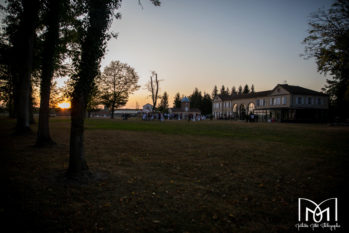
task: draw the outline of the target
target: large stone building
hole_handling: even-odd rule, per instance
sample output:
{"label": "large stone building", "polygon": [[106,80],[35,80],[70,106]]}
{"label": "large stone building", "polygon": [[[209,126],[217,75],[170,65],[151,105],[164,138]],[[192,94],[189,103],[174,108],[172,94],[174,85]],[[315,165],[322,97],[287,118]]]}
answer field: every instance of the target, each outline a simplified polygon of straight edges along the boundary
{"label": "large stone building", "polygon": [[256,92],[247,94],[235,95],[217,95],[214,99],[212,109],[215,119],[245,119],[252,115],[259,121],[318,121],[325,121],[327,118],[329,102],[329,98],[326,94],[308,89],[298,86],[294,86],[286,84],[279,84],[273,89],[268,91]]}

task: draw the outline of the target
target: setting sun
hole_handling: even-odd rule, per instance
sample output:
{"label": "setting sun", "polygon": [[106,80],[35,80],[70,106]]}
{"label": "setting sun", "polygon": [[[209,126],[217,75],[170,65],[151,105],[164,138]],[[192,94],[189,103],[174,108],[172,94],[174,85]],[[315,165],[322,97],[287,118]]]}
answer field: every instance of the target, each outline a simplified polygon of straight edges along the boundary
{"label": "setting sun", "polygon": [[69,102],[62,102],[58,104],[58,107],[62,109],[69,109],[71,107],[71,103]]}

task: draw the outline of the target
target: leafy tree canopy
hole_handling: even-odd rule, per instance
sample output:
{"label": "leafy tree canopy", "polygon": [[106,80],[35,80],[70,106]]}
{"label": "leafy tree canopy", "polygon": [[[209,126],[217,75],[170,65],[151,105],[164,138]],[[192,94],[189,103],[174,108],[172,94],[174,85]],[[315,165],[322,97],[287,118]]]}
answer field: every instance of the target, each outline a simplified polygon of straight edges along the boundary
{"label": "leafy tree canopy", "polygon": [[305,58],[315,58],[317,66],[318,72],[325,74],[330,74],[333,78],[327,80],[327,85],[323,88],[330,96],[333,104],[337,112],[337,114],[343,117],[348,117],[349,113],[349,1],[345,0],[338,0],[327,10],[320,10],[314,13],[310,17],[308,35],[303,42],[305,45]]}

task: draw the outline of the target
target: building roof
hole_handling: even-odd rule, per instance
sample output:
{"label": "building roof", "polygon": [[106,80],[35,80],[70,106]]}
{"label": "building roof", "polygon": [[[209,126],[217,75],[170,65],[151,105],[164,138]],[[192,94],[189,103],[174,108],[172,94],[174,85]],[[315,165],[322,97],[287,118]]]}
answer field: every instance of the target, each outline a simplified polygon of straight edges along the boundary
{"label": "building roof", "polygon": [[243,94],[225,95],[219,95],[217,96],[223,100],[232,100],[248,98],[265,97],[269,95],[272,91],[270,89],[269,91],[253,92],[254,93]]}
{"label": "building roof", "polygon": [[218,95],[218,97],[223,100],[221,101],[234,100],[239,99],[250,98],[267,97],[276,87],[280,86],[292,94],[301,95],[314,95],[327,96],[326,94],[298,86],[294,86],[286,84],[279,84],[272,90],[264,91],[251,93],[245,94],[224,95]]}
{"label": "building roof", "polygon": [[307,95],[320,95],[327,96],[327,95],[321,92],[319,92],[309,89],[298,86],[296,86],[285,84],[280,84],[277,86],[280,86],[292,94]]}
{"label": "building roof", "polygon": [[187,97],[183,97],[181,101],[182,102],[190,102],[188,98]]}

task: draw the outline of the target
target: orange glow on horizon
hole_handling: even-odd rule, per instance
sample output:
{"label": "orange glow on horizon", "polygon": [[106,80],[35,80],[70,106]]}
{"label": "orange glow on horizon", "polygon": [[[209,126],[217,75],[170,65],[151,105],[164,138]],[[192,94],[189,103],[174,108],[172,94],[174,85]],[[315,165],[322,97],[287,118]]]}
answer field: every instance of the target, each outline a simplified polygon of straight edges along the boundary
{"label": "orange glow on horizon", "polygon": [[67,101],[65,101],[58,104],[58,106],[59,108],[64,109],[70,109],[71,107],[71,103]]}

